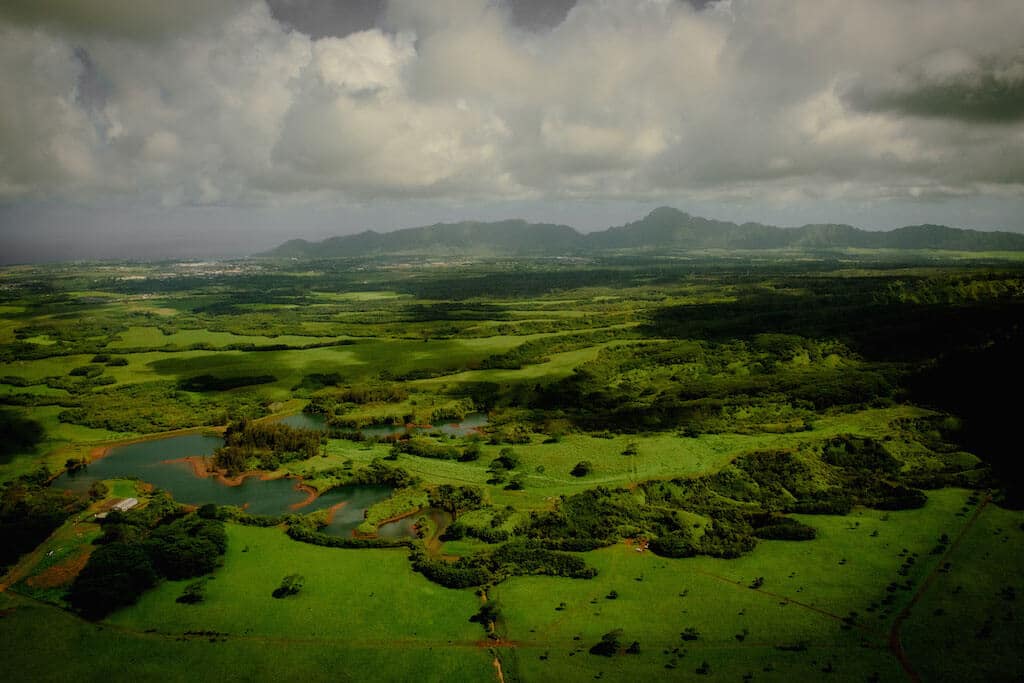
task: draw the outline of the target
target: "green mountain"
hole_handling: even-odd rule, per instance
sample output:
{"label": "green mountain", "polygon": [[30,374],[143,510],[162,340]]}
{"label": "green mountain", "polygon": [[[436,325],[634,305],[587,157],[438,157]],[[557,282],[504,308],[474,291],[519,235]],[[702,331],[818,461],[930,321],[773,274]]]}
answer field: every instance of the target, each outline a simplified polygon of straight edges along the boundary
{"label": "green mountain", "polygon": [[278,257],[357,257],[381,255],[422,255],[445,256],[473,255],[480,256],[527,256],[569,252],[578,249],[581,235],[569,226],[549,224],[532,224],[518,219],[487,223],[470,221],[448,224],[438,224],[383,233],[368,231],[349,236],[335,237],[313,243],[298,239],[287,242],[263,255]]}
{"label": "green mountain", "polygon": [[292,240],[262,255],[271,257],[310,258],[360,257],[386,255],[445,256],[499,256],[582,255],[624,251],[654,251],[704,249],[727,249],[748,250],[790,248],[809,249],[872,248],[974,251],[1024,250],[1024,234],[968,230],[936,225],[909,226],[890,231],[868,231],[841,224],[812,224],[794,228],[784,228],[756,223],[739,224],[694,216],[670,207],[660,207],[639,220],[597,232],[582,234],[565,225],[527,223],[521,220],[440,224],[381,233],[371,231],[314,242]]}

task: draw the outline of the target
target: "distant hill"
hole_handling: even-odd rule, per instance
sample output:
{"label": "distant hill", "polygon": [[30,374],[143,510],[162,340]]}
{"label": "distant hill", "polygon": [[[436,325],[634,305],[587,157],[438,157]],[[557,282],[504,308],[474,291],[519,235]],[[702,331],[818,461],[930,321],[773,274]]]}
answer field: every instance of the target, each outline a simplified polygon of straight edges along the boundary
{"label": "distant hill", "polygon": [[469,255],[522,256],[569,252],[579,248],[581,235],[568,225],[535,224],[520,220],[506,220],[498,222],[465,222],[446,224],[438,224],[383,233],[368,231],[348,236],[335,237],[313,243],[299,239],[290,241],[262,255],[280,257],[355,257],[394,254],[442,255]]}
{"label": "distant hill", "polygon": [[1024,250],[1024,234],[968,230],[936,225],[907,226],[891,231],[868,231],[841,224],[813,224],[795,228],[784,228],[756,223],[739,224],[697,217],[670,207],[660,207],[640,220],[584,235],[565,225],[527,223],[522,220],[446,223],[382,233],[370,231],[313,242],[298,239],[287,242],[261,256],[293,258],[326,258],[389,255],[452,256],[505,256],[582,255],[624,251],[646,252],[697,249],[731,249],[748,250],[790,248],[811,249],[872,248],[973,251]]}

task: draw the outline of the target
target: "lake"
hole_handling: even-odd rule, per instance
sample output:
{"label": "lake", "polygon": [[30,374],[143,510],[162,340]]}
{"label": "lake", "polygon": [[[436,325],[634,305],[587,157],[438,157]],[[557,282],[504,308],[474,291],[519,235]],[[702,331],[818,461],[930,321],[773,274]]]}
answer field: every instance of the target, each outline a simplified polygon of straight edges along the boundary
{"label": "lake", "polygon": [[[252,515],[277,515],[290,511],[307,500],[308,494],[298,488],[298,480],[284,478],[263,480],[258,477],[246,477],[239,486],[229,486],[219,482],[216,477],[198,477],[184,458],[190,456],[209,456],[223,444],[222,438],[197,434],[188,434],[140,442],[112,448],[107,456],[91,463],[83,471],[61,474],[53,484],[58,487],[85,492],[96,481],[119,478],[137,478],[169,492],[178,503],[201,505],[209,503],[242,507]],[[305,513],[324,509],[346,501],[344,517],[358,514],[360,522],[364,510],[371,505],[390,496],[391,488],[384,486],[347,486],[327,491],[309,504],[298,508],[298,512]],[[339,529],[345,524],[338,520]]]}

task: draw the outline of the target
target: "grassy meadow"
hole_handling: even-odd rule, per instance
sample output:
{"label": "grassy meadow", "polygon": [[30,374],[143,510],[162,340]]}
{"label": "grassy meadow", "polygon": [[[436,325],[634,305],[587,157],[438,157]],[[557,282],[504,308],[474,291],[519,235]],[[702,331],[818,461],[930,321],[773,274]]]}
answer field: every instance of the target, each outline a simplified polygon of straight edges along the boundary
{"label": "grassy meadow", "polygon": [[[1024,584],[1022,495],[1013,474],[1013,409],[983,389],[993,377],[1017,377],[1024,274],[1016,257],[850,251],[820,254],[762,253],[752,258],[697,252],[682,258],[625,256],[575,263],[485,260],[446,265],[389,261],[237,262],[229,269],[168,263],[19,267],[0,270],[0,539],[8,549],[0,580],[0,653],[16,680],[168,680],[286,680],[686,680],[989,681],[1021,678],[1024,632],[1018,606]],[[198,430],[236,439],[198,466],[228,479],[293,476],[314,498],[348,486],[388,486],[392,494],[368,506],[353,539],[320,533],[333,511],[297,505],[260,519],[239,508],[182,507],[141,479],[107,478],[86,491],[63,492],[58,474],[88,465],[117,445]],[[89,620],[74,600],[79,579],[111,543],[157,552],[167,527],[201,519],[224,528],[225,547],[212,566],[179,577],[156,575],[131,603]],[[420,522],[419,537],[380,539],[378,526],[408,514]],[[100,522],[94,515],[131,496],[142,500],[136,511]],[[299,412],[324,428],[317,434],[274,427]],[[301,590],[281,599],[271,596],[289,575],[302,575]],[[473,415],[486,418],[477,430],[443,432]],[[198,582],[199,601],[178,601]]]}

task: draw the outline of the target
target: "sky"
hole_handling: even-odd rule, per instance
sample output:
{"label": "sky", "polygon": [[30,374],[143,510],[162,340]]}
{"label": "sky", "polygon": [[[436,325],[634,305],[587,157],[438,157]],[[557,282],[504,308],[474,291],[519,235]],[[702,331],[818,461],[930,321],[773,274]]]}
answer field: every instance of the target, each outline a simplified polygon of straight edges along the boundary
{"label": "sky", "polygon": [[294,237],[317,239],[371,229],[381,231],[445,221],[523,218],[594,230],[635,220],[661,204],[712,218],[789,225],[836,221],[876,230],[926,222],[973,228],[1024,231],[1024,12],[1016,0],[405,0],[3,0],[0,8],[0,263],[88,258],[189,258],[251,254]]}

